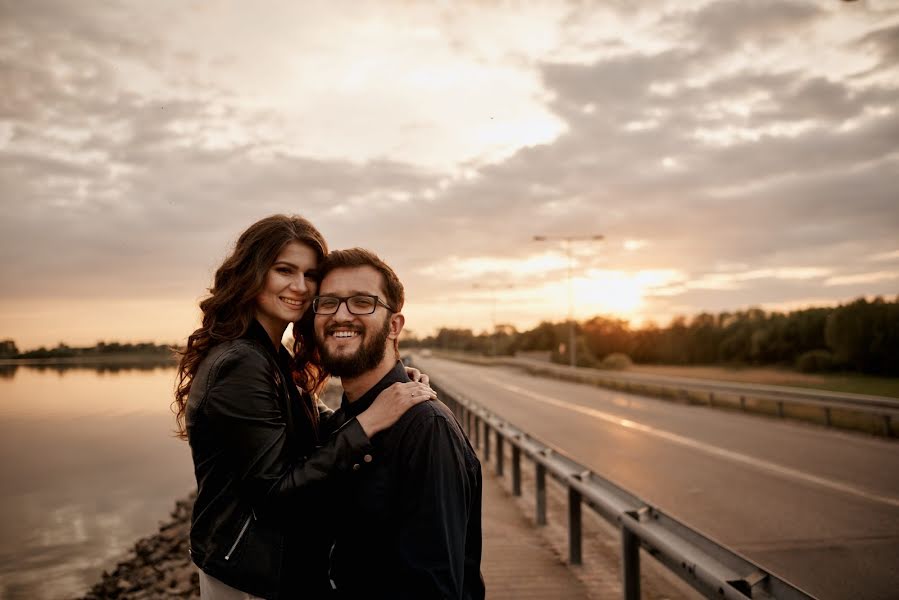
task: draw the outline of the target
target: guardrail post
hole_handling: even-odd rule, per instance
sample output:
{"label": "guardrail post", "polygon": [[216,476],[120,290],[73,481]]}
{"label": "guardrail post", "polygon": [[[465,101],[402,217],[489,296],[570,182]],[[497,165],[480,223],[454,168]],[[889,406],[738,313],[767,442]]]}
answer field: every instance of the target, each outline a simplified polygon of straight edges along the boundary
{"label": "guardrail post", "polygon": [[497,475],[502,476],[504,475],[504,436],[497,430],[496,451],[496,471]]}
{"label": "guardrail post", "polygon": [[484,438],[484,454],[485,462],[489,464],[491,452],[490,435],[490,429],[489,425],[487,421],[485,421],[483,434]]}
{"label": "guardrail post", "polygon": [[512,449],[512,485],[513,495],[517,496],[521,496],[521,453],[520,449],[517,445],[513,444]]}
{"label": "guardrail post", "polygon": [[536,511],[536,522],[538,526],[543,526],[547,524],[546,507],[546,469],[544,465],[535,461],[536,469],[535,478],[536,482],[535,489]]}
{"label": "guardrail post", "polygon": [[[640,539],[635,535],[622,524],[621,529],[622,551],[622,595],[625,600],[640,600]],[[631,517],[626,514],[620,518],[627,519]]]}
{"label": "guardrail post", "polygon": [[777,415],[782,418],[784,415],[784,405],[783,401],[778,400],[780,401],[777,401]]}
{"label": "guardrail post", "polygon": [[885,436],[889,437],[892,435],[891,418],[890,414],[884,414],[883,417],[884,432]]}
{"label": "guardrail post", "polygon": [[470,409],[464,406],[463,411],[463,420],[464,426],[467,434],[470,439],[472,434],[471,419],[472,415]]}
{"label": "guardrail post", "polygon": [[745,411],[746,407],[746,401],[745,396],[741,395],[740,395],[739,399],[740,403],[740,408]]}
{"label": "guardrail post", "polygon": [[714,406],[714,402],[715,396],[714,392],[710,392],[709,395],[709,407]]}
{"label": "guardrail post", "polygon": [[829,427],[830,425],[831,427],[831,408],[829,407],[825,407],[824,410],[824,415],[825,425]]}
{"label": "guardrail post", "polygon": [[581,507],[582,498],[581,493],[577,491],[573,488],[569,486],[568,491],[569,532],[569,563],[573,565],[578,565],[582,564],[582,530]]}
{"label": "guardrail post", "polygon": [[480,449],[480,428],[481,420],[479,415],[475,414],[474,415],[473,445],[476,449]]}

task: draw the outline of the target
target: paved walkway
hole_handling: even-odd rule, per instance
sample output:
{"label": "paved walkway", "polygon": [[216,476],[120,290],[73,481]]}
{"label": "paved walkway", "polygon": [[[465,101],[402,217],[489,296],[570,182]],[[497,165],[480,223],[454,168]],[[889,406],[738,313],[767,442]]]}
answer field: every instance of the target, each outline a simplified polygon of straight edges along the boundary
{"label": "paved walkway", "polygon": [[522,513],[514,499],[494,474],[492,466],[483,464],[483,549],[482,568],[487,590],[487,600],[520,599],[557,599],[576,600],[589,598],[586,588],[573,574]]}

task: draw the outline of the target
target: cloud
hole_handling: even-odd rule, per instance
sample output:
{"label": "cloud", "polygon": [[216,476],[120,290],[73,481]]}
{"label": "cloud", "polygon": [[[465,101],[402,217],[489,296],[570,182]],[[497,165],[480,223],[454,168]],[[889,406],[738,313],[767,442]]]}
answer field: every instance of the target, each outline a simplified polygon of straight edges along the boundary
{"label": "cloud", "polygon": [[863,49],[872,51],[880,56],[878,62],[867,74],[880,71],[895,72],[895,67],[899,60],[899,24],[892,24],[867,33],[859,38],[855,45]]}
{"label": "cloud", "polygon": [[757,46],[772,42],[778,43],[786,36],[799,36],[818,19],[822,18],[825,14],[823,9],[807,2],[768,0],[759,0],[749,3],[738,0],[727,0],[720,2],[708,3],[687,18],[689,31],[699,37],[709,54],[738,50],[745,45]]}
{"label": "cloud", "polygon": [[837,286],[858,284],[860,283],[864,284],[885,281],[890,281],[899,279],[899,272],[895,271],[880,271],[842,276],[829,278],[825,281],[825,285],[830,286]]}
{"label": "cloud", "polygon": [[[605,273],[627,301],[597,306],[639,307],[633,316],[655,319],[686,312],[895,292],[895,280],[857,266],[892,260],[899,221],[894,182],[899,174],[899,82],[895,42],[899,13],[886,8],[790,2],[724,0],[685,5],[679,2],[530,5],[519,10],[474,4],[450,12],[435,6],[385,2],[362,7],[352,17],[330,7],[284,4],[279,10],[211,5],[184,7],[111,3],[102,7],[52,2],[5,3],[0,10],[0,81],[7,92],[0,100],[0,269],[5,307],[24,318],[30,305],[76,298],[85,323],[91,302],[193,306],[237,234],[254,220],[276,212],[301,213],[322,228],[332,247],[366,246],[384,256],[405,279],[417,330],[487,319],[444,308],[468,302],[472,284],[489,280],[517,285],[508,297],[509,319],[524,327],[549,316],[540,296],[555,297],[566,279],[567,257],[561,244],[536,245],[531,237],[604,234],[605,242],[574,247],[574,277],[602,296],[591,274]],[[640,273],[666,273],[652,286],[638,279]]]}
{"label": "cloud", "polygon": [[899,260],[899,250],[895,250],[893,251],[883,252],[872,255],[866,258],[871,261],[881,262]]}

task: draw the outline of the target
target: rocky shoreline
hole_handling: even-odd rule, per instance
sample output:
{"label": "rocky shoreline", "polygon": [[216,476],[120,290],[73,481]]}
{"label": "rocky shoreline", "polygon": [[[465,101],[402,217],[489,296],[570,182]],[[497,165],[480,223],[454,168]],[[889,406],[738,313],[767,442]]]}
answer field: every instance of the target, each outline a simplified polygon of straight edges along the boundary
{"label": "rocky shoreline", "polygon": [[[112,571],[104,571],[99,582],[77,600],[142,600],[166,598],[199,598],[199,580],[196,568],[191,561],[188,550],[191,513],[195,497],[195,493],[186,498],[177,501],[169,519],[161,524],[157,533],[138,540],[125,560],[119,562]],[[340,405],[342,390],[338,381],[332,378],[322,393],[321,400],[334,410]]]}
{"label": "rocky shoreline", "polygon": [[137,541],[126,559],[122,561],[111,571],[104,571],[100,581],[78,600],[103,600],[107,599],[142,600],[165,598],[200,598],[199,581],[196,569],[190,559],[188,548],[191,511],[195,496],[177,501],[169,519],[161,524],[157,533]]}

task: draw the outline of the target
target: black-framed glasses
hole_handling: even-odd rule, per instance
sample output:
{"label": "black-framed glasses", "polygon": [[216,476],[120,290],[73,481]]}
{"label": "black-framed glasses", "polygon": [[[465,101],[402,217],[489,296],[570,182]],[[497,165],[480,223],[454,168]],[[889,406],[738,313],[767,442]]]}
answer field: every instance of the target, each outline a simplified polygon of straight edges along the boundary
{"label": "black-framed glasses", "polygon": [[378,304],[383,306],[392,312],[397,312],[377,296],[373,295],[356,295],[348,297],[324,296],[316,296],[312,302],[312,309],[315,314],[322,315],[327,315],[334,314],[338,311],[341,304],[345,303],[349,312],[354,315],[366,315],[374,313]]}

